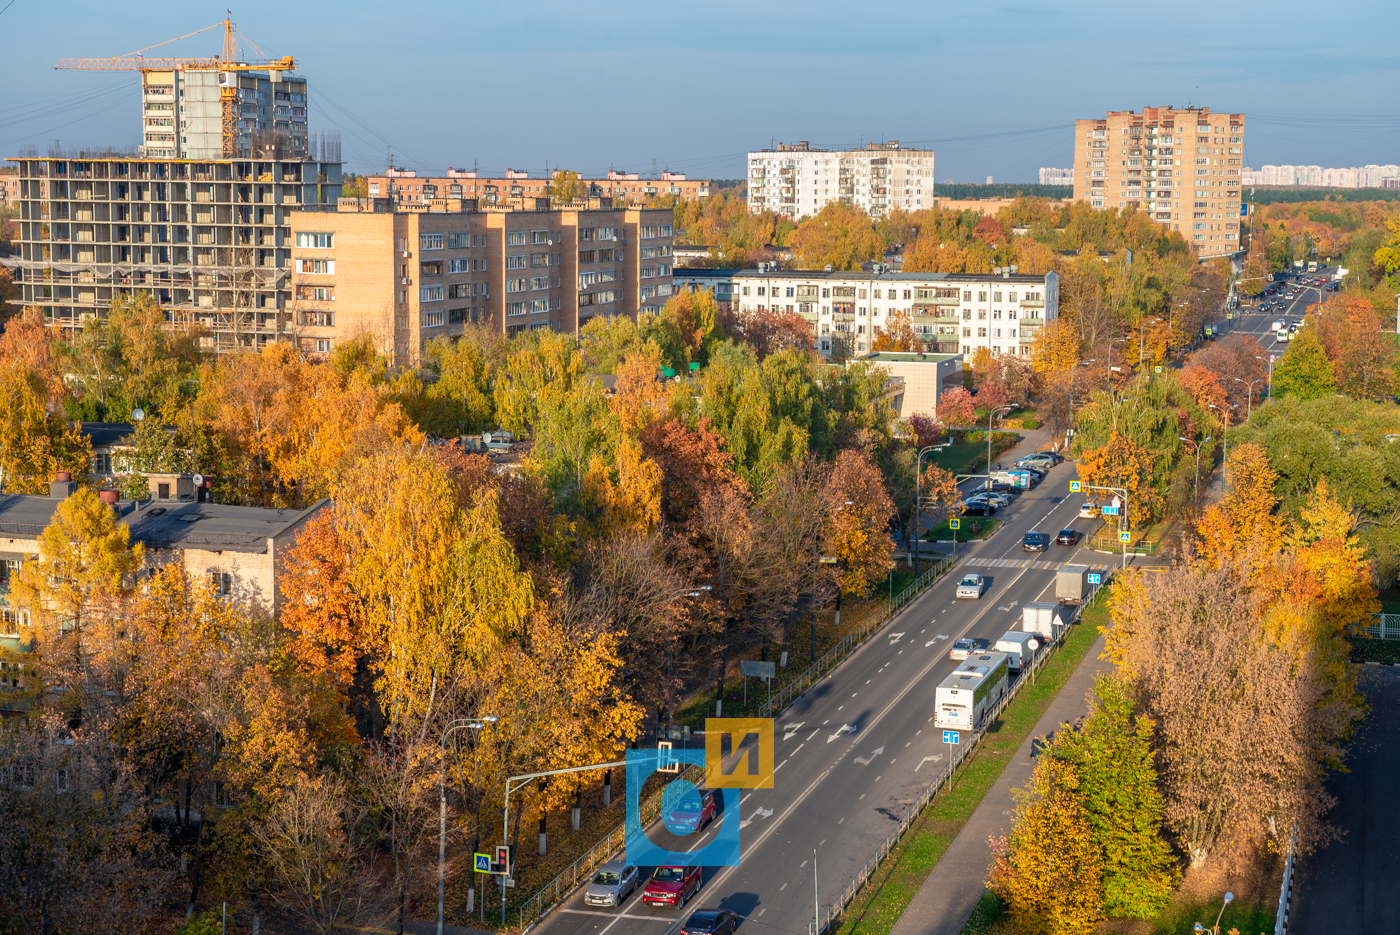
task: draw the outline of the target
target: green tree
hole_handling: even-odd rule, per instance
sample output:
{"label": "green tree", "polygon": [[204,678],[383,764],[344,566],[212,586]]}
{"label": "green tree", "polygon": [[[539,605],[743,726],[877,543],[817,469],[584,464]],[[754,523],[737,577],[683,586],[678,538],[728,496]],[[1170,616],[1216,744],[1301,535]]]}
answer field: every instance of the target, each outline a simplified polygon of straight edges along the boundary
{"label": "green tree", "polygon": [[424,411],[419,420],[420,427],[431,434],[443,437],[478,433],[494,424],[493,395],[488,365],[479,347],[469,342],[451,342],[444,339],[435,339],[429,343],[426,352],[429,372],[437,377],[424,387]]}
{"label": "green tree", "polygon": [[587,185],[581,181],[579,173],[571,170],[560,170],[556,171],[548,189],[551,201],[565,203],[572,202],[585,196],[587,192]]}
{"label": "green tree", "polygon": [[1282,397],[1291,395],[1304,399],[1313,399],[1334,394],[1337,390],[1334,367],[1313,328],[1303,328],[1296,333],[1284,354],[1275,366],[1272,385],[1274,395]]}
{"label": "green tree", "polygon": [[878,259],[883,253],[883,243],[869,216],[859,209],[843,202],[831,202],[816,215],[802,222],[789,238],[798,268],[819,270],[829,265],[836,270],[858,270],[862,262]]}
{"label": "green tree", "polygon": [[1178,877],[1174,858],[1162,832],[1163,808],[1151,747],[1153,722],[1144,717],[1134,717],[1127,686],[1114,676],[1098,677],[1089,715],[1081,730],[1063,730],[1057,733],[1051,754],[1073,765],[1078,775],[1080,800],[1095,840],[1103,853],[1104,911],[1112,917],[1154,918],[1170,898]]}

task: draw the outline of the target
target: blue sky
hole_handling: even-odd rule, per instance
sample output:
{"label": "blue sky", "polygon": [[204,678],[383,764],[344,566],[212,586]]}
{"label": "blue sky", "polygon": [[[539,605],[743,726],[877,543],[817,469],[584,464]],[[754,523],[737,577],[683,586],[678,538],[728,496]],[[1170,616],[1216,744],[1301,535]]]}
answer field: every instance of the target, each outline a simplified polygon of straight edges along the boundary
{"label": "blue sky", "polygon": [[[1069,165],[1073,119],[1150,105],[1195,103],[1248,114],[1246,163],[1349,165],[1400,162],[1400,53],[1395,45],[1400,7],[1394,0],[1341,0],[1325,6],[1298,2],[1183,2],[1132,4],[1105,2],[916,3],[887,0],[680,4],[634,2],[445,3],[277,2],[242,2],[232,11],[239,30],[271,54],[293,54],[309,83],[311,128],[341,130],[348,169],[380,171],[391,146],[397,163],[432,172],[450,165],[497,173],[509,166],[542,175],[547,162],[593,174],[616,168],[647,173],[654,166],[715,178],[742,176],[745,152],[781,140],[836,146],[894,138],[936,149],[938,181],[1033,181],[1041,165]],[[16,0],[0,17],[7,75],[0,97],[0,155],[26,144],[135,144],[139,138],[137,73],[53,71],[59,57],[120,55],[209,25],[223,18],[226,5],[152,0],[118,9],[109,2]],[[188,56],[217,54],[216,30],[167,48]]]}

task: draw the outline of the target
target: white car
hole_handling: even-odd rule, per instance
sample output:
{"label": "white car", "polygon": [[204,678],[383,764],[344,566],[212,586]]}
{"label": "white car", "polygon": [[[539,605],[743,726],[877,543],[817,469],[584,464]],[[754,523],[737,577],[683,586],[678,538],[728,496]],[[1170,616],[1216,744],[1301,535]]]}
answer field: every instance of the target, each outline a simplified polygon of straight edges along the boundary
{"label": "white car", "polygon": [[1097,505],[1091,502],[1085,502],[1081,507],[1078,513],[1078,518],[1092,519],[1098,517],[1098,509]]}
{"label": "white car", "polygon": [[965,574],[958,584],[955,595],[957,599],[979,599],[984,590],[984,582],[982,576],[975,574]]}
{"label": "white car", "polygon": [[1271,324],[1270,328],[1272,332],[1278,332],[1286,328],[1286,320],[1277,320]]}
{"label": "white car", "polygon": [[1287,342],[1290,338],[1289,332],[1285,329],[1281,329],[1276,335],[1275,342]]}

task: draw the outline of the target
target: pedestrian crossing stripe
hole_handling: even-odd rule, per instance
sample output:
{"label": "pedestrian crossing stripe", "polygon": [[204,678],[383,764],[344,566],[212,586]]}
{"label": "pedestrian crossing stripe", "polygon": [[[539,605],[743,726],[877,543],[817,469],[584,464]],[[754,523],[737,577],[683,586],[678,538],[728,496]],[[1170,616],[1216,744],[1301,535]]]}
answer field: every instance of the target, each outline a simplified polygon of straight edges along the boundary
{"label": "pedestrian crossing stripe", "polygon": [[[1082,563],[1070,562],[1059,562],[1027,560],[977,558],[966,559],[966,564],[973,567],[1006,568],[1024,568],[1029,567],[1042,570],[1060,570],[1067,565]],[[1093,571],[1101,571],[1110,570],[1113,566],[1102,564],[1091,564],[1086,567]]]}

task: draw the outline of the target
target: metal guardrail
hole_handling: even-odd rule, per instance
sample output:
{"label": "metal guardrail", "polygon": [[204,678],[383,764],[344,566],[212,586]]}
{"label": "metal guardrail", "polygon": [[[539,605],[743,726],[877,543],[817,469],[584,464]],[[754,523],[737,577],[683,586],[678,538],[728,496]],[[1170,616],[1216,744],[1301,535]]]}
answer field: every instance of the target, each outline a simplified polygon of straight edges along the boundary
{"label": "metal guardrail", "polygon": [[1370,626],[1366,627],[1365,631],[1370,638],[1384,640],[1400,640],[1400,614],[1380,613],[1373,615],[1376,622]]}
{"label": "metal guardrail", "polygon": [[759,717],[774,717],[828,672],[833,669],[856,649],[864,640],[881,627],[939,577],[957,564],[959,558],[949,555],[921,575],[898,595],[884,604],[794,679],[786,684],[759,708]]}
{"label": "metal guardrail", "polygon": [[1276,915],[1275,935],[1287,935],[1296,860],[1296,831],[1291,840],[1284,864],[1284,869]]}
{"label": "metal guardrail", "polygon": [[[522,931],[546,915],[576,887],[590,875],[592,871],[625,846],[627,821],[613,829],[588,851],[529,898],[517,911],[518,924]],[[664,788],[638,804],[641,827],[645,828],[659,816]],[[698,782],[703,770],[693,765],[686,765],[675,778]]]}
{"label": "metal guardrail", "polygon": [[1077,623],[1084,609],[1096,599],[1103,585],[1092,587],[1089,597],[1075,609],[1043,652],[1039,653],[1030,666],[1022,671],[1010,690],[983,721],[983,727],[970,735],[971,739],[958,745],[942,772],[925,786],[901,814],[895,826],[877,846],[834,901],[827,906],[819,919],[809,926],[809,935],[822,935],[851,903],[939,789],[950,783],[958,766],[968,758],[993,724],[1020,691],[1021,687],[1034,682],[1034,675],[1060,646],[1073,625]]}

